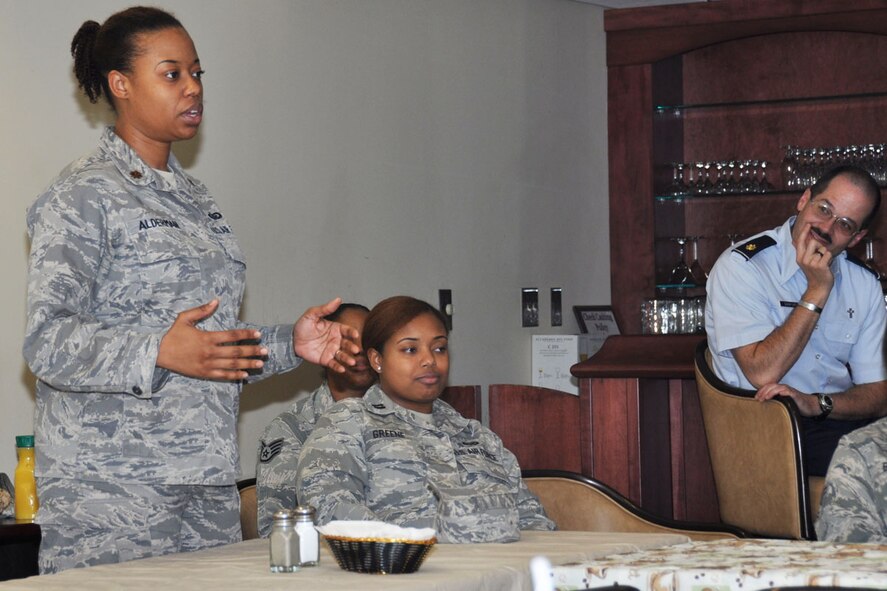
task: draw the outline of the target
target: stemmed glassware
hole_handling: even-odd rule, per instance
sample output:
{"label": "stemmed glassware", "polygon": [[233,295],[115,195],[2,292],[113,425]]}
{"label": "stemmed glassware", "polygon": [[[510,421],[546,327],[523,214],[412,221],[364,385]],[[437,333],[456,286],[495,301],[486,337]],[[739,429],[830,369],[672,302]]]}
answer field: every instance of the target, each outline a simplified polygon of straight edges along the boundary
{"label": "stemmed glassware", "polygon": [[672,285],[691,287],[695,285],[690,267],[687,264],[685,258],[685,246],[690,239],[687,237],[675,237],[671,239],[679,245],[679,258],[678,262],[671,271],[668,283]]}
{"label": "stemmed glassware", "polygon": [[684,177],[684,163],[672,163],[673,176],[671,184],[667,188],[665,192],[667,196],[681,196],[689,194],[689,188],[685,182]]}
{"label": "stemmed glassware", "polygon": [[874,253],[874,244],[875,238],[867,236],[863,239],[865,247],[865,265],[877,275],[878,279],[884,278],[884,274],[875,260]]}
{"label": "stemmed glassware", "polygon": [[698,242],[700,238],[699,236],[692,236],[687,239],[690,240],[692,261],[689,266],[691,278],[693,283],[698,286],[703,286],[707,283],[708,274],[704,269],[701,264],[698,257]]}

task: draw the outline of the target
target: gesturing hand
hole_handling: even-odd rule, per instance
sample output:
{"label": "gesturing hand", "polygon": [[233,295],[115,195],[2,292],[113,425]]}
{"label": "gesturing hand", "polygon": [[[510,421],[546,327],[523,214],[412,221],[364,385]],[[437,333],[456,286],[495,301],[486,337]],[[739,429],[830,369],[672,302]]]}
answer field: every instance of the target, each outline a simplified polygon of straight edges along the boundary
{"label": "gesturing hand", "polygon": [[262,333],[251,329],[237,329],[222,331],[204,331],[197,328],[196,324],[213,314],[220,303],[215,299],[208,303],[182,312],[178,315],[174,323],[161,340],[156,365],[189,377],[225,381],[235,381],[248,378],[247,370],[263,367],[263,360],[253,358],[267,355],[268,350],[260,345],[243,345],[233,344],[240,341],[260,339]]}
{"label": "gesturing hand", "polygon": [[336,298],[321,306],[310,307],[297,321],[293,330],[293,344],[296,355],[310,362],[327,367],[336,372],[341,373],[345,371],[345,366],[353,366],[356,362],[354,356],[360,353],[360,334],[355,328],[322,318],[335,311],[341,303],[341,298]]}

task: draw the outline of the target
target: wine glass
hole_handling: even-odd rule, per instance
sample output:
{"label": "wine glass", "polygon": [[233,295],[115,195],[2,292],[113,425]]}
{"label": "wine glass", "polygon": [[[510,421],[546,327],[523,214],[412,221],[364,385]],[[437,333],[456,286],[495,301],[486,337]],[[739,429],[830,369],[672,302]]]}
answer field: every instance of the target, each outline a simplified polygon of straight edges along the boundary
{"label": "wine glass", "polygon": [[767,169],[768,163],[765,159],[759,162],[760,172],[760,178],[758,182],[758,191],[761,193],[766,193],[774,191],[775,187],[768,181],[767,176]]}
{"label": "wine glass", "polygon": [[688,237],[691,247],[691,253],[692,261],[689,266],[692,282],[696,285],[703,286],[707,283],[708,274],[702,266],[698,257],[698,242],[700,238],[699,236]]}
{"label": "wine glass", "polygon": [[675,162],[676,163],[672,163],[673,177],[671,184],[667,187],[665,194],[669,196],[683,196],[689,194],[689,189],[684,180],[684,164]]}
{"label": "wine glass", "polygon": [[798,154],[798,148],[791,145],[785,146],[785,154],[782,163],[782,183],[784,188],[789,189],[793,189],[799,187],[798,178],[799,169]]}
{"label": "wine glass", "polygon": [[671,239],[679,245],[678,263],[672,269],[668,283],[672,285],[689,287],[695,285],[691,271],[685,260],[685,246],[690,239],[687,237],[675,237]]}

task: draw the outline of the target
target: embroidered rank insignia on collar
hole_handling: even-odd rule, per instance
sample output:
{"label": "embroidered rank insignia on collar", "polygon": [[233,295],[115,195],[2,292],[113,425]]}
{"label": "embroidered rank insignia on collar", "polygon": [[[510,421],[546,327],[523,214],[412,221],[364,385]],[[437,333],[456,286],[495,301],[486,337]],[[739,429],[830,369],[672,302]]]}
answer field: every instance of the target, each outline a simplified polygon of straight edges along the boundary
{"label": "embroidered rank insignia on collar", "polygon": [[372,407],[376,409],[385,409],[386,407],[386,405],[381,403],[375,403],[377,404],[372,404]]}
{"label": "embroidered rank insignia on collar", "polygon": [[775,239],[767,235],[763,235],[748,241],[735,247],[733,251],[743,256],[746,260],[750,260],[754,256],[767,248],[775,245],[776,243]]}
{"label": "embroidered rank insignia on collar", "polygon": [[142,178],[142,176],[143,176],[141,172],[137,170],[132,170],[129,174],[132,178],[137,180]]}
{"label": "embroidered rank insignia on collar", "polygon": [[269,444],[266,444],[264,440],[260,440],[260,446],[259,461],[262,463],[266,463],[270,461],[282,451],[284,441],[283,437],[270,442]]}

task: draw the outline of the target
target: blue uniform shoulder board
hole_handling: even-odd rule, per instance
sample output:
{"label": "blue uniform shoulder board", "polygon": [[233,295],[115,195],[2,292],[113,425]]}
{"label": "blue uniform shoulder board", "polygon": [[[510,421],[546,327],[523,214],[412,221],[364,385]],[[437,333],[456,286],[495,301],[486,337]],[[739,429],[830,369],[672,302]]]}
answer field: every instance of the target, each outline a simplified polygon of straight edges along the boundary
{"label": "blue uniform shoulder board", "polygon": [[763,235],[742,244],[733,249],[733,251],[741,255],[747,260],[749,260],[761,251],[775,245],[776,243],[775,239],[768,235]]}
{"label": "blue uniform shoulder board", "polygon": [[880,275],[874,270],[867,266],[864,261],[863,261],[856,256],[847,251],[847,258],[848,262],[855,264],[861,267],[874,275],[876,279],[880,279]]}

